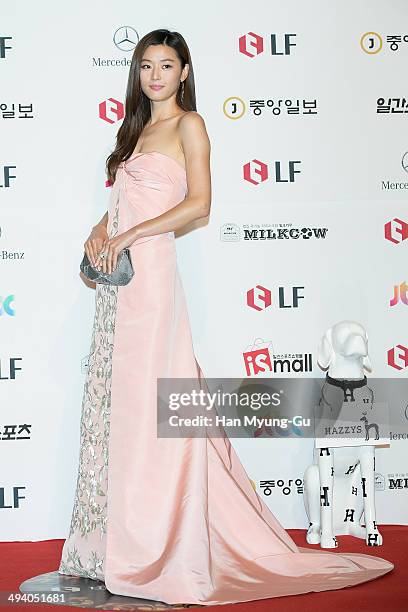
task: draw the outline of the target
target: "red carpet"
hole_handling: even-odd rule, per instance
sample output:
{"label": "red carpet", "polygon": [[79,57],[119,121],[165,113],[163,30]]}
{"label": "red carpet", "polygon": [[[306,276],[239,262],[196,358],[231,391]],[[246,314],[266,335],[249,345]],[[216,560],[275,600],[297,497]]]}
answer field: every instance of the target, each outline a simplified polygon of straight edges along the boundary
{"label": "red carpet", "polygon": [[[382,610],[389,612],[407,611],[408,579],[408,526],[392,525],[382,525],[381,530],[385,543],[379,548],[368,548],[363,541],[349,536],[339,536],[339,552],[357,552],[370,554],[382,557],[394,563],[395,567],[392,572],[375,580],[356,586],[334,591],[306,594],[214,607],[218,610],[229,612],[233,610],[240,612],[313,612],[327,610],[331,612],[374,612]],[[57,570],[63,543],[63,540],[48,540],[39,542],[14,542],[0,543],[0,591],[18,591],[18,587],[21,582],[36,575]],[[306,547],[303,530],[287,530],[298,545]],[[50,610],[50,605],[16,606],[16,611],[25,609]],[[56,610],[73,612],[74,607],[62,606],[51,606]],[[3,608],[11,611],[11,607]],[[309,548],[318,548],[316,545]]]}

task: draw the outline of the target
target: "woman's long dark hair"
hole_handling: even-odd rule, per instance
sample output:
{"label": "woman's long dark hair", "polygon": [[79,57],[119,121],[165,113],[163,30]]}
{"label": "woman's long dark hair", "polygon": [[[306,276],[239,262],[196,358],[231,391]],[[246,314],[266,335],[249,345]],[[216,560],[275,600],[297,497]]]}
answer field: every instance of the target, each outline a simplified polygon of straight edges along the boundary
{"label": "woman's long dark hair", "polygon": [[180,33],[163,29],[158,29],[146,34],[141,38],[135,48],[132,58],[126,92],[125,111],[125,116],[116,136],[116,145],[114,150],[108,157],[106,161],[107,178],[112,185],[115,180],[117,168],[120,163],[127,160],[132,154],[144,127],[151,117],[150,100],[141,89],[140,78],[140,72],[141,60],[147,47],[151,45],[166,45],[173,48],[180,60],[182,69],[189,63],[188,75],[184,82],[184,91],[183,100],[181,100],[181,82],[176,97],[176,102],[184,111],[196,110],[195,86],[192,63],[189,50],[185,40]]}

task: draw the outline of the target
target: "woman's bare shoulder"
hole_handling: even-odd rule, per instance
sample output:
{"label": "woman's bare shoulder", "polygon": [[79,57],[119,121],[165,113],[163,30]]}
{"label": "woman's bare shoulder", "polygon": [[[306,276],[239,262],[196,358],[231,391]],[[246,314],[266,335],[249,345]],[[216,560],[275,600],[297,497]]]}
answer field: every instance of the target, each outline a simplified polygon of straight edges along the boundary
{"label": "woman's bare shoulder", "polygon": [[204,119],[197,111],[187,111],[180,119],[178,126],[179,138],[183,148],[186,143],[191,143],[190,146],[194,143],[196,146],[200,143],[205,146],[209,147],[209,140]]}
{"label": "woman's bare shoulder", "polygon": [[187,111],[182,114],[179,121],[179,125],[182,123],[189,125],[205,125],[205,123],[204,119],[201,114],[194,110],[189,110],[191,111]]}

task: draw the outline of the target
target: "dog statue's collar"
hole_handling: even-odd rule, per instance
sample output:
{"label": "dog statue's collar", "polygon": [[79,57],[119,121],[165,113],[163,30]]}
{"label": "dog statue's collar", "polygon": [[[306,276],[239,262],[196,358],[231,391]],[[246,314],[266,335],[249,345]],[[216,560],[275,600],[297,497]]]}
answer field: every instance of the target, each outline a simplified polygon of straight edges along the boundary
{"label": "dog statue's collar", "polygon": [[326,379],[327,383],[340,387],[345,391],[347,389],[353,389],[365,386],[367,383],[367,378],[364,374],[364,378],[360,379],[337,379],[330,376],[326,372]]}

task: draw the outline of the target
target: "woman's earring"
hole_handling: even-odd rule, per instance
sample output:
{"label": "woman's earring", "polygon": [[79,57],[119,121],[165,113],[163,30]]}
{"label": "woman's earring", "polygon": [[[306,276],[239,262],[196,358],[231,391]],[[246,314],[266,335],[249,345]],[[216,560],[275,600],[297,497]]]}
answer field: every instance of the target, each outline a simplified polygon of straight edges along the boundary
{"label": "woman's earring", "polygon": [[182,81],[181,92],[181,100],[183,103],[184,93],[184,81]]}

